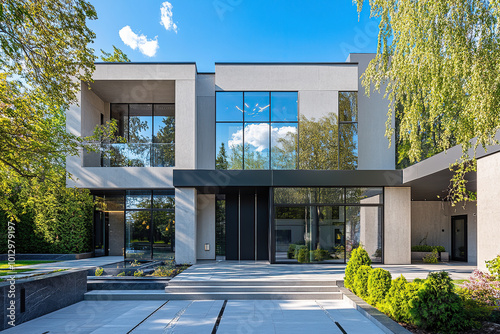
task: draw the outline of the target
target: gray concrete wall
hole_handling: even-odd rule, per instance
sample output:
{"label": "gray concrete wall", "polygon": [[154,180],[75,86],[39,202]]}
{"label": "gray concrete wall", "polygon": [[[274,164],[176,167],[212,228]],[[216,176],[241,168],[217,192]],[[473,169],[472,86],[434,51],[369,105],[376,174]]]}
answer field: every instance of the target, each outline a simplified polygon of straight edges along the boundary
{"label": "gray concrete wall", "polygon": [[[379,207],[360,207],[360,242],[367,251],[370,256],[374,255],[379,247],[378,241],[379,233]],[[362,204],[377,204],[381,203],[381,195],[377,195],[363,199],[359,202]]]}
{"label": "gray concrete wall", "polygon": [[215,74],[198,74],[196,83],[197,105],[197,168],[202,169],[215,169],[215,158],[216,153],[215,144]]}
{"label": "gray concrete wall", "polygon": [[182,263],[192,264],[196,263],[197,249],[197,190],[190,188],[177,188],[175,191],[175,246],[175,259],[178,264],[184,264]]}
{"label": "gray concrete wall", "polygon": [[216,74],[215,78],[216,90],[251,91],[278,91],[282,90],[299,91],[311,90],[315,91],[328,90],[338,91],[345,90],[358,91],[358,70],[356,65],[341,63],[339,64],[272,64],[268,65],[264,64],[248,64],[243,65],[233,64],[216,64]]}
{"label": "gray concrete wall", "polygon": [[407,187],[385,187],[384,198],[384,264],[411,264],[411,188]]}
{"label": "gray concrete wall", "polygon": [[[215,195],[198,195],[197,206],[197,259],[210,259],[214,260],[216,256],[215,253],[215,207]],[[205,244],[209,244],[209,251],[205,251]]]}
{"label": "gray concrete wall", "polygon": [[[385,92],[385,88],[378,92],[370,91],[370,97],[366,96],[366,91],[362,83],[361,76],[365,71],[374,54],[351,54],[347,61],[350,62],[357,62],[359,74],[358,79],[358,150],[359,157],[358,164],[358,169],[367,169],[371,170],[375,169],[388,170],[395,169],[395,151],[394,136],[390,141],[385,136],[387,116],[389,101],[383,97]],[[392,118],[392,124],[394,127],[394,115]]]}
{"label": "gray concrete wall", "polygon": [[500,153],[496,153],[477,160],[477,200],[478,204],[477,209],[477,261],[478,269],[482,270],[486,270],[485,261],[493,259],[500,254],[500,207],[499,203],[500,197]]}
{"label": "gray concrete wall", "polygon": [[451,220],[452,216],[467,215],[467,230],[468,260],[469,263],[476,263],[477,235],[477,219],[476,214],[477,208],[475,202],[464,203],[460,203],[453,207],[448,202],[434,201],[412,201],[411,215],[412,223],[412,246],[422,244],[420,243],[434,246],[437,245],[445,247],[446,251],[451,253]]}

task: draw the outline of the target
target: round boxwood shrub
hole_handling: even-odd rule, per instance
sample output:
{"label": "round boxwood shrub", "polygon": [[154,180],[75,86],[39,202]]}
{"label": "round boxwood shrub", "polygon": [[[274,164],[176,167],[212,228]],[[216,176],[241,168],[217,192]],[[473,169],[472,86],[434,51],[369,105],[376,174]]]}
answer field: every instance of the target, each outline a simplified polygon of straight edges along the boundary
{"label": "round boxwood shrub", "polygon": [[447,272],[436,272],[430,274],[418,291],[416,297],[410,301],[410,313],[415,325],[428,330],[447,333],[452,333],[470,328],[471,323],[465,311],[461,298],[454,292],[454,285]]}
{"label": "round boxwood shrub", "polygon": [[392,278],[390,272],[381,268],[376,268],[371,271],[369,275],[368,282],[368,302],[374,305],[376,305],[384,301],[384,299],[391,286]]}
{"label": "round boxwood shrub", "polygon": [[310,255],[309,250],[305,248],[301,248],[298,253],[297,259],[299,263],[309,263],[310,261]]}
{"label": "round boxwood shrub", "polygon": [[360,297],[364,299],[368,298],[367,284],[368,286],[368,279],[369,275],[372,270],[371,266],[363,265],[358,268],[354,280],[353,292]]}
{"label": "round boxwood shrub", "polygon": [[371,260],[367,252],[361,246],[356,248],[351,251],[351,256],[347,264],[345,272],[344,282],[344,286],[352,290],[356,273],[360,266],[364,265],[371,266]]}

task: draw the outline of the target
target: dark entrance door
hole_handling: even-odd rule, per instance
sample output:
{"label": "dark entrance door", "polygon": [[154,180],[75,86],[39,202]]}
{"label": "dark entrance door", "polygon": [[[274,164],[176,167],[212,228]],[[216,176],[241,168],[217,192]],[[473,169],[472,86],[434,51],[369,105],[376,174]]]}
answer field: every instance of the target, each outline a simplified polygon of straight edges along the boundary
{"label": "dark entrance door", "polygon": [[467,215],[463,215],[459,216],[452,216],[452,244],[451,259],[455,261],[463,261],[467,262]]}
{"label": "dark entrance door", "polygon": [[269,188],[240,188],[242,189],[227,190],[225,197],[225,252],[226,260],[269,260],[268,244],[269,228]]}
{"label": "dark entrance door", "polygon": [[98,257],[99,256],[105,256],[109,255],[108,245],[109,241],[109,213],[97,210],[96,209],[94,216],[94,256]]}

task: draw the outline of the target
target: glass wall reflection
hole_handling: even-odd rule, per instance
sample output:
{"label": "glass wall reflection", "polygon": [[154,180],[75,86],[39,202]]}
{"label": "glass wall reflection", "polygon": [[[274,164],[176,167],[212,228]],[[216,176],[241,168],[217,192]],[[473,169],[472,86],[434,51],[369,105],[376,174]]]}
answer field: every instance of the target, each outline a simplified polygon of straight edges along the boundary
{"label": "glass wall reflection", "polygon": [[353,248],[362,244],[369,253],[373,262],[382,262],[382,224],[383,192],[382,188],[274,188],[274,212],[276,256],[276,262],[299,262],[303,263],[316,262],[337,262],[344,263],[348,259]]}
{"label": "glass wall reflection", "polygon": [[172,104],[111,104],[111,118],[117,122],[117,135],[125,139],[126,143],[103,143],[103,153],[102,166],[109,167],[171,167],[175,165],[175,106]]}
{"label": "glass wall reflection", "polygon": [[125,235],[125,252],[126,258],[142,260],[163,259],[173,258],[175,253],[175,196],[173,190],[157,191],[134,190],[126,192]]}
{"label": "glass wall reflection", "polygon": [[[216,169],[297,169],[298,104],[297,92],[216,92]],[[243,105],[243,110],[239,107]]]}

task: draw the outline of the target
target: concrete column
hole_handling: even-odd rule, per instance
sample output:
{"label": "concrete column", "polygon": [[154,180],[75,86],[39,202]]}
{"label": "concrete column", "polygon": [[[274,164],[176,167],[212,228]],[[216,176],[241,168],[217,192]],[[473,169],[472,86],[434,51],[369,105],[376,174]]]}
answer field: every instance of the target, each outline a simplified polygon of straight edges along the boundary
{"label": "concrete column", "polygon": [[500,208],[499,204],[500,196],[500,153],[496,153],[477,160],[477,261],[478,269],[485,271],[486,267],[485,261],[490,260],[500,254]]}
{"label": "concrete column", "polygon": [[175,123],[176,121],[175,130],[175,167],[182,169],[192,169],[196,168],[196,139],[197,135],[196,100],[196,84],[195,80],[176,80],[175,85]]}
{"label": "concrete column", "polygon": [[[198,217],[197,218],[197,259],[210,259],[214,260],[216,256],[215,251],[215,195],[198,195],[197,206]],[[205,244],[209,244],[209,251],[205,250]]]}
{"label": "concrete column", "polygon": [[411,264],[411,187],[385,187],[384,210],[384,264]]}
{"label": "concrete column", "polygon": [[196,251],[197,230],[196,225],[197,217],[197,191],[193,188],[176,188],[175,193],[175,259],[178,264],[184,264],[182,263],[192,264],[196,263]]}

